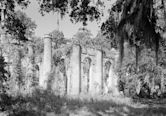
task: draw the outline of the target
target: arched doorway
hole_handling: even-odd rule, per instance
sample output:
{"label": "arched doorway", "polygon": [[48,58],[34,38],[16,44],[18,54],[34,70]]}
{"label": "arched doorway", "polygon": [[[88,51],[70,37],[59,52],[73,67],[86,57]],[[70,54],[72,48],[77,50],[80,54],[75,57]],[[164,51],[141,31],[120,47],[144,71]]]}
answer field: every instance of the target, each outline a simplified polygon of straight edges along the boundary
{"label": "arched doorway", "polygon": [[108,93],[108,81],[110,68],[112,63],[110,61],[106,61],[104,65],[104,75],[103,79],[104,89],[104,93]]}
{"label": "arched doorway", "polygon": [[92,62],[91,58],[87,57],[85,57],[83,61],[83,77],[82,81],[83,79],[82,83],[83,87],[82,85],[82,92],[87,93],[89,92],[90,80],[90,73],[91,69],[90,71],[91,66],[91,62]]}

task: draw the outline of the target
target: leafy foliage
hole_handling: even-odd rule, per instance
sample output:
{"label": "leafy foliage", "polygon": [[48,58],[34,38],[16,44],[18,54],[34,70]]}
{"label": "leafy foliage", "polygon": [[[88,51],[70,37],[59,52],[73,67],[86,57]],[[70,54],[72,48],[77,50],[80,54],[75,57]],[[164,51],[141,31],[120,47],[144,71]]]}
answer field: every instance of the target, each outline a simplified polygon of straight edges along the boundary
{"label": "leafy foliage", "polygon": [[84,28],[79,28],[78,32],[73,36],[72,40],[73,44],[78,44],[84,47],[89,47],[99,49],[101,49],[106,50],[104,49],[110,50],[112,47],[112,42],[109,37],[108,39],[107,36],[102,33],[104,32],[98,32],[97,36],[93,38],[92,35],[92,34],[88,29]]}
{"label": "leafy foliage", "polygon": [[78,44],[85,46],[86,45],[90,45],[92,40],[92,35],[90,31],[88,29],[84,28],[79,28],[78,32],[76,33],[72,39],[73,43]]}
{"label": "leafy foliage", "polygon": [[20,11],[18,11],[14,13],[10,13],[5,21],[5,26],[7,30],[7,33],[12,35],[16,40],[27,41],[29,37],[31,37],[33,33],[35,28],[36,28],[36,24],[32,21],[31,22],[31,18],[27,17],[28,16],[24,13]]}
{"label": "leafy foliage", "polygon": [[[165,76],[165,67],[164,69],[163,65],[160,65],[156,66],[155,61],[155,52],[150,50],[151,49],[143,49],[140,55],[141,55],[140,58],[137,72],[136,70],[135,59],[135,54],[132,49],[128,49],[130,50],[124,50],[128,52],[124,54],[126,54],[124,57],[124,61],[122,65],[122,67],[119,74],[120,74],[120,85],[121,89],[123,88],[124,93],[128,96],[135,96],[152,98],[157,97],[164,97],[165,91],[163,91],[165,88],[165,79],[164,74]],[[160,64],[162,64],[163,61],[159,60]],[[156,94],[158,94],[157,96],[153,96]],[[160,88],[155,88],[158,87]],[[136,93],[137,92],[139,93]]]}
{"label": "leafy foliage", "polygon": [[14,68],[13,72],[14,74],[12,78],[15,78],[16,83],[18,86],[20,90],[21,88],[22,87],[24,83],[23,82],[23,75],[21,63],[22,56],[21,51],[19,48],[16,52],[15,60],[14,64]]}
{"label": "leafy foliage", "polygon": [[[95,6],[90,5],[90,3],[93,1],[89,0],[69,0],[71,1],[65,0],[42,0],[44,1],[39,0],[40,6],[40,10],[43,15],[46,11],[47,13],[52,11],[55,12],[60,12],[62,16],[69,13],[72,22],[83,22],[83,25],[86,25],[86,23],[89,19],[91,21],[95,19],[98,19],[100,15],[100,13],[97,7],[97,5]],[[96,3],[100,5],[101,5],[101,2]]]}
{"label": "leafy foliage", "polygon": [[46,12],[48,13],[52,11],[57,12],[57,11],[61,13],[61,15],[64,15],[67,11],[68,4],[68,0],[38,0],[40,3],[40,11],[44,16],[45,11]]}
{"label": "leafy foliage", "polygon": [[7,13],[8,11],[11,12],[9,11],[14,12],[15,11],[15,7],[18,5],[23,7],[24,8],[25,8],[29,5],[30,1],[28,0],[1,0],[0,3],[5,6],[6,10]]}
{"label": "leafy foliage", "polygon": [[51,38],[54,45],[54,49],[60,48],[62,45],[67,43],[67,41],[64,37],[64,34],[61,32],[57,30],[55,30],[50,33],[49,34],[49,35]]}
{"label": "leafy foliage", "polygon": [[37,37],[33,37],[31,45],[32,44],[34,47],[34,52],[36,53],[34,53],[36,57],[39,56],[41,56],[42,52],[43,54],[44,48],[44,43],[42,39],[43,38]]}
{"label": "leafy foliage", "polygon": [[70,14],[71,19],[72,17],[71,21],[73,22],[77,22],[75,23],[79,22],[83,22],[83,25],[86,25],[86,23],[88,20],[93,21],[94,19],[98,19],[100,17],[100,13],[96,6],[90,6],[90,2],[92,1],[88,0],[82,0],[81,2],[77,0],[72,0],[70,6],[71,4],[72,10]]}
{"label": "leafy foliage", "polygon": [[101,30],[103,34],[110,42],[111,47],[114,48],[118,48],[118,43],[119,41],[117,37],[116,38],[117,28],[117,23],[118,23],[115,18],[115,14],[114,16],[113,11],[110,11],[109,18],[102,24],[101,29]]}
{"label": "leafy foliage", "polygon": [[105,35],[101,32],[99,32],[96,37],[92,39],[93,46],[96,48],[102,48],[104,51],[105,49],[110,50],[112,47],[112,42],[109,37],[108,39],[106,36],[107,35]]}
{"label": "leafy foliage", "polygon": [[[30,2],[29,0],[1,0],[0,2],[1,4],[4,9],[5,20],[4,18],[5,25],[1,25],[4,26],[1,28],[5,29],[5,31],[14,36],[15,36],[15,38],[19,40],[19,39],[24,41],[28,39],[25,37],[26,29],[28,28],[27,25],[28,25],[26,21],[24,19],[27,19],[29,20],[26,15],[20,12],[15,12],[15,9],[16,5],[22,6],[22,8],[26,8]],[[2,17],[0,20],[2,21]],[[1,12],[3,12],[2,9]],[[22,22],[23,20],[25,21],[23,22]]]}
{"label": "leafy foliage", "polygon": [[[158,61],[158,52],[160,35],[157,33],[156,28],[156,22],[157,18],[153,5],[154,5],[153,0],[143,1],[134,0],[130,0],[126,1],[120,0],[121,1],[117,1],[116,5],[113,8],[113,10],[117,12],[122,13],[118,26],[119,43],[121,55],[121,61],[122,63],[123,55],[123,45],[125,40],[126,40],[131,44],[129,45],[134,46],[137,48],[136,51],[136,61],[138,61],[139,48],[146,46],[146,47],[151,48],[156,51],[156,64]],[[135,63],[138,64],[138,62]]]}

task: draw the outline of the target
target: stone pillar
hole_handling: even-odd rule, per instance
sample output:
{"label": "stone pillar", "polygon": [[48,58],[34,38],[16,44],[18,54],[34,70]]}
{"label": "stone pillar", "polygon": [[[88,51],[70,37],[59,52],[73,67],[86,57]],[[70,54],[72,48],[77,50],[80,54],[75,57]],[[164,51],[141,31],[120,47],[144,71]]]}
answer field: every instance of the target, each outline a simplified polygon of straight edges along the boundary
{"label": "stone pillar", "polygon": [[5,35],[4,31],[2,27],[4,26],[5,14],[5,6],[2,2],[1,11],[1,43],[3,43],[5,36]]}
{"label": "stone pillar", "polygon": [[73,48],[71,59],[72,72],[71,73],[71,78],[69,79],[70,83],[69,87],[71,87],[70,92],[69,94],[72,95],[78,95],[80,93],[81,85],[80,86],[81,82],[81,49],[79,45],[74,45]]}
{"label": "stone pillar", "polygon": [[95,77],[94,78],[94,74],[93,71],[94,67],[92,62],[91,65],[89,73],[89,94],[92,94],[93,92],[93,85]]}
{"label": "stone pillar", "polygon": [[[3,29],[5,17],[5,7],[4,3],[2,3],[1,10],[1,15],[0,13],[1,17],[1,25],[0,29],[1,27],[0,32],[0,39],[1,47],[0,45],[1,48],[0,49],[5,48],[3,47],[5,43],[5,37],[6,37],[4,29]],[[5,57],[5,62],[6,62],[10,61],[8,59],[8,55],[5,53],[4,55],[4,49],[2,52],[4,59]]]}
{"label": "stone pillar", "polygon": [[1,8],[0,7],[1,11],[1,25],[4,26],[5,14],[5,3],[0,3],[3,5],[0,6]]}
{"label": "stone pillar", "polygon": [[28,56],[32,57],[30,56],[32,56],[34,52],[33,49],[33,45],[28,45]]}
{"label": "stone pillar", "polygon": [[[0,40],[1,46],[0,47],[1,51],[6,63],[9,63],[9,54],[6,52],[9,52],[9,48],[4,45],[7,44],[8,40],[7,42],[6,36],[6,33],[4,29],[4,27],[3,29],[5,22],[4,24],[5,20],[5,7],[6,7],[4,2],[2,2],[1,11],[1,15],[0,13],[1,17],[1,25],[0,29],[1,27],[0,32]],[[9,64],[6,68],[7,71],[9,71]]]}
{"label": "stone pillar", "polygon": [[46,36],[45,38],[44,36],[44,51],[43,64],[42,71],[43,69],[43,74],[40,75],[39,84],[44,90],[45,88],[46,90],[47,86],[48,77],[51,71],[52,56],[52,47],[51,38]]}
{"label": "stone pillar", "polygon": [[103,87],[103,56],[102,51],[98,50],[96,52],[96,70],[95,85],[95,89],[94,87],[95,91],[95,92],[100,93]]}
{"label": "stone pillar", "polygon": [[67,94],[70,94],[71,84],[71,73],[72,71],[71,60],[69,61],[69,65],[66,69],[67,77]]}

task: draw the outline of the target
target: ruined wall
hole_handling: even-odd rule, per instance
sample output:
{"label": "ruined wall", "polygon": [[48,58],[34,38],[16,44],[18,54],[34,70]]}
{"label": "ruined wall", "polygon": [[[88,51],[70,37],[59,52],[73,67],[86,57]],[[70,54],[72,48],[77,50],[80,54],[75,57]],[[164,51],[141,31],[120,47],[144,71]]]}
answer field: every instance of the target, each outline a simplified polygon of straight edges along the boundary
{"label": "ruined wall", "polygon": [[[70,95],[77,95],[81,94],[85,95],[88,94],[92,95],[101,94],[107,94],[109,93],[118,95],[117,78],[118,80],[118,78],[114,70],[114,68],[118,58],[116,54],[117,54],[117,51],[112,51],[105,53],[106,52],[99,49],[88,48],[82,47],[78,45],[73,45],[72,49],[70,53],[70,57],[67,58],[63,57],[65,65],[65,70],[64,74],[60,78],[57,74],[53,75],[53,80],[57,80],[58,78],[65,79],[66,79],[66,82],[60,84],[67,84],[63,86],[66,88],[61,92]],[[56,87],[57,81],[53,82],[54,88],[53,90],[56,90]],[[43,66],[39,70],[44,71],[45,70]],[[51,71],[54,72],[59,71],[54,68],[55,71]]]}
{"label": "ruined wall", "polygon": [[[76,95],[81,94],[89,94],[93,95],[98,94],[106,94],[110,92],[111,94],[118,95],[117,79],[118,79],[117,75],[115,73],[114,68],[116,61],[117,58],[114,56],[109,56],[110,54],[108,55],[109,57],[105,54],[105,56],[102,50],[100,50],[89,48],[82,48],[79,46],[75,45],[74,47],[73,45],[73,49],[70,62],[71,62],[71,67],[68,72],[70,72],[70,76],[69,73],[67,77],[68,79],[68,94]],[[116,54],[111,54],[114,55]]]}

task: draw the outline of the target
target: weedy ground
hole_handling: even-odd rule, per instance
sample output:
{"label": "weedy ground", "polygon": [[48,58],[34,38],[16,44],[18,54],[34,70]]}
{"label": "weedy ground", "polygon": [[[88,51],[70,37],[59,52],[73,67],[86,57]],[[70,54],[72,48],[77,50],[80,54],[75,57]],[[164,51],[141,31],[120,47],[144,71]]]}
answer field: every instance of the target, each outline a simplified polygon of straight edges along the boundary
{"label": "weedy ground", "polygon": [[129,98],[121,97],[117,97],[109,95],[93,96],[93,97],[89,95],[82,95],[73,97],[67,96],[61,96],[55,95],[50,92],[46,91],[36,91],[35,93],[28,97],[6,97],[2,97],[0,107],[1,105],[1,111],[0,116],[53,116],[165,116],[166,114],[166,99],[156,99],[158,100],[150,99],[136,99],[134,100]]}

